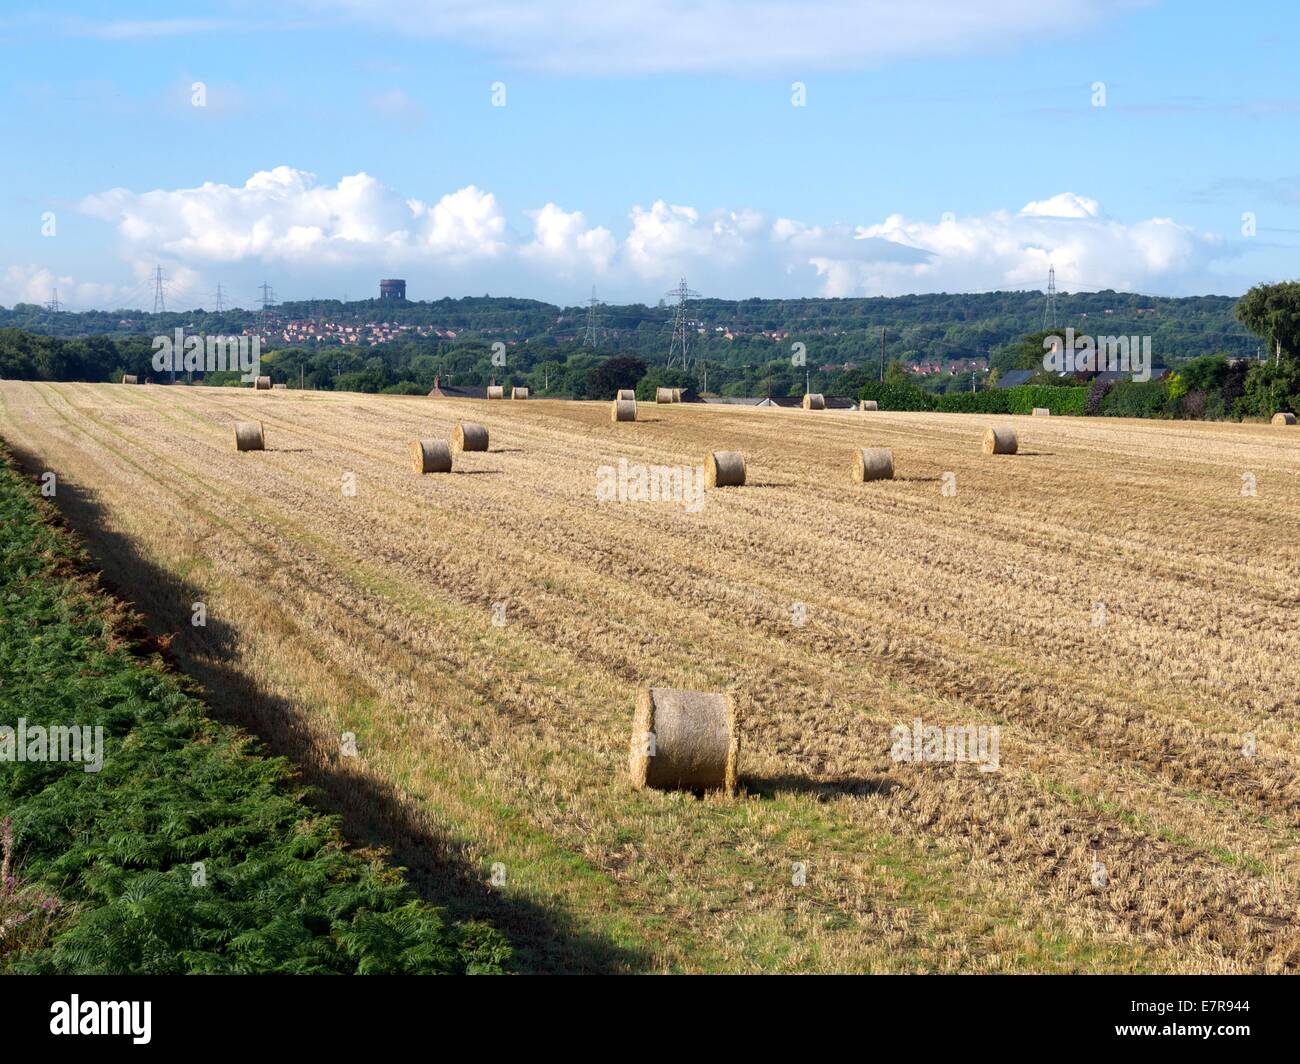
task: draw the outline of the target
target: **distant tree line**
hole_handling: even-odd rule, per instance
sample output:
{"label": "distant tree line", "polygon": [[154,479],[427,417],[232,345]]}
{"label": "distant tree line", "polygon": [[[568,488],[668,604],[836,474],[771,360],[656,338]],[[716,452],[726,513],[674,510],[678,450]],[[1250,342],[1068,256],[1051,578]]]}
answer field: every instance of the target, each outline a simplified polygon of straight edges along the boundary
{"label": "distant tree line", "polygon": [[[530,301],[487,297],[426,303],[382,302],[288,304],[276,310],[287,318],[384,321],[452,328],[456,337],[408,336],[378,345],[266,347],[262,365],[275,381],[313,389],[424,395],[435,384],[528,386],[534,395],[605,399],[624,386],[651,394],[657,386],[673,387],[725,396],[789,396],[811,391],[864,397],[881,389],[880,329],[886,330],[886,378],[899,396],[938,396],[987,390],[990,379],[980,372],[918,377],[902,368],[917,361],[985,360],[994,373],[1042,366],[1041,298],[1030,292],[863,299],[700,301],[691,310],[706,325],[692,340],[698,374],[665,366],[668,308],[602,307],[602,326],[617,331],[592,349],[581,342],[586,311]],[[1133,389],[1124,385],[1106,403],[1152,416],[1231,418],[1261,416],[1300,405],[1300,284],[1258,286],[1237,302],[1222,296],[1171,300],[1114,293],[1062,296],[1057,321],[1070,321],[1079,333],[1151,335],[1157,362],[1176,368],[1170,379],[1152,382],[1140,401],[1119,400]],[[0,375],[13,378],[101,381],[153,377],[151,336],[179,328],[213,336],[258,327],[262,319],[247,312],[134,315],[135,333],[63,336],[50,333],[51,319],[98,321],[94,316],[59,314],[23,303],[9,312],[0,307],[0,325],[21,321],[24,328],[0,328]],[[1040,386],[1091,386],[1090,373],[1063,380],[1044,373],[1029,383]],[[236,374],[210,374],[191,383],[237,383]]]}

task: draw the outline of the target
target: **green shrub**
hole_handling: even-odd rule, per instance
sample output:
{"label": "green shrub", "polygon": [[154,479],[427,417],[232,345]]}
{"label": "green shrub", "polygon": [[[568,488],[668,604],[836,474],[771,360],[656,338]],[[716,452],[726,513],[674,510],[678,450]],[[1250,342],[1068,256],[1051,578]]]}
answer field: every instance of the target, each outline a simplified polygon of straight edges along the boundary
{"label": "green shrub", "polygon": [[1169,416],[1169,398],[1167,382],[1160,381],[1136,382],[1124,381],[1115,383],[1104,398],[1102,405],[1102,415],[1109,417],[1146,418],[1159,418]]}
{"label": "green shrub", "polygon": [[908,411],[929,411],[937,408],[938,398],[913,384],[908,383],[898,384],[871,382],[860,389],[857,396],[858,400],[876,400],[881,410]]}
{"label": "green shrub", "polygon": [[1086,413],[1088,388],[1084,386],[1060,386],[1026,385],[1008,389],[1010,413],[1028,415],[1037,407],[1046,407],[1056,416],[1082,416]]}
{"label": "green shrub", "polygon": [[994,389],[981,392],[954,392],[945,394],[939,397],[937,407],[939,411],[957,413],[980,413],[1003,414],[1010,413],[1010,398],[1008,389]]}

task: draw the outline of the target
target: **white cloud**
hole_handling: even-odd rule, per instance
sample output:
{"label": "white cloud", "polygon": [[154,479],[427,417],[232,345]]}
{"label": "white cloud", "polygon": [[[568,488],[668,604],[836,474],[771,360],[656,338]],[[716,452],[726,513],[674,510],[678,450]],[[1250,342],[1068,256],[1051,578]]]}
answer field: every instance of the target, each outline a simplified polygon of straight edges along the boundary
{"label": "white cloud", "polygon": [[670,278],[696,264],[706,262],[714,266],[738,265],[766,243],[764,218],[759,212],[716,210],[703,215],[693,207],[670,205],[657,200],[648,210],[634,206],[630,216],[632,227],[625,244],[626,259],[631,268],[644,278]]}
{"label": "white cloud", "polygon": [[548,264],[571,275],[580,270],[605,273],[617,249],[617,242],[609,230],[603,227],[587,228],[584,215],[581,211],[567,212],[553,203],[547,203],[541,210],[525,212],[534,220],[534,237],[532,242],[521,247],[520,254],[526,259]]}
{"label": "white cloud", "polygon": [[335,186],[321,185],[313,174],[283,166],[254,174],[241,186],[207,183],[195,188],[134,193],[120,188],[84,198],[80,206],[86,213],[114,224],[128,249],[209,263],[236,262],[254,258],[267,262],[345,264],[362,260],[400,263],[430,252],[457,258],[490,257],[502,251],[505,222],[494,197],[471,186],[444,196],[431,207],[416,198],[405,200],[364,172],[344,177]]}
{"label": "white cloud", "polygon": [[1091,218],[1099,215],[1100,207],[1097,201],[1068,192],[1061,193],[1042,201],[1030,201],[1019,213],[1023,216],[1078,218]]}
{"label": "white cloud", "polygon": [[[864,262],[851,271],[852,283],[865,290],[894,294],[921,291],[969,291],[1042,287],[1049,268],[1055,266],[1058,285],[1065,289],[1102,289],[1166,291],[1184,286],[1192,277],[1203,277],[1214,259],[1224,251],[1220,240],[1168,219],[1150,219],[1130,225],[1104,215],[1098,202],[1067,192],[1028,204],[1014,216],[1004,211],[934,223],[893,215],[880,224],[860,228],[859,238],[880,238],[921,253],[925,258],[909,263]],[[830,259],[817,267],[829,275],[835,265],[842,284],[845,266]]]}
{"label": "white cloud", "polygon": [[506,221],[493,195],[470,185],[458,191],[444,196],[431,208],[415,200],[408,201],[415,218],[428,223],[420,242],[426,250],[455,259],[468,259],[497,256],[505,250]]}
{"label": "white cloud", "polygon": [[759,72],[859,68],[901,58],[965,53],[1059,39],[1140,5],[1144,0],[804,0],[514,0],[399,0],[379,5],[370,0],[297,0],[298,4],[319,14],[341,16],[385,32],[401,31],[486,49],[517,65],[565,73],[638,74],[669,71],[742,71]]}
{"label": "white cloud", "polygon": [[[1050,265],[1063,289],[1113,288],[1164,292],[1209,289],[1215,261],[1230,253],[1224,243],[1169,218],[1152,218],[1129,223],[1107,216],[1098,202],[1066,190],[1030,202],[1019,210],[927,221],[892,213],[879,222],[815,224],[749,209],[708,209],[659,201],[631,208],[623,235],[589,224],[583,213],[551,203],[517,212],[528,224],[517,234],[493,193],[470,185],[429,202],[400,194],[365,172],[347,176],[331,186],[308,173],[283,166],[254,174],[241,186],[208,183],[194,188],[135,193],[119,188],[85,198],[82,209],[113,224],[125,256],[139,271],[162,259],[178,278],[185,269],[211,276],[218,266],[237,264],[287,271],[300,286],[317,288],[332,275],[362,276],[376,270],[409,267],[427,290],[492,291],[561,299],[579,283],[598,277],[630,298],[652,299],[684,275],[697,290],[719,295],[865,295],[1042,287]],[[196,291],[215,286],[195,275],[184,285]]]}
{"label": "white cloud", "polygon": [[61,275],[46,267],[33,264],[8,266],[0,276],[0,305],[11,306],[19,302],[42,304],[50,302],[57,288],[59,301],[72,309],[84,309],[106,305],[124,293],[111,285],[89,282],[79,282],[69,275]]}

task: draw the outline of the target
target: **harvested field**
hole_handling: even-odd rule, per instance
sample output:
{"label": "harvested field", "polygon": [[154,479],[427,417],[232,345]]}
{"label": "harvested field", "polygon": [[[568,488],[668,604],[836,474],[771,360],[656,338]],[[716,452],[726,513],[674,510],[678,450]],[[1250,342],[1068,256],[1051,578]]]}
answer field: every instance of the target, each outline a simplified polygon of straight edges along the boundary
{"label": "harvested field", "polygon": [[[31,383],[0,381],[0,430],[30,471],[58,473],[58,502],[118,592],[133,600],[222,714],[258,730],[344,813],[352,837],[390,845],[416,883],[504,930],[525,967],[545,970],[834,971],[1295,971],[1300,969],[1300,708],[1300,543],[1300,441],[1267,425],[999,417],[1020,436],[1016,459],[991,461],[980,453],[985,418],[960,415],[781,410],[663,403],[635,426],[610,425],[609,403],[493,402],[288,391],[271,405],[250,390]],[[741,734],[738,796],[633,791],[626,778],[635,693],[646,686],[731,693]],[[698,513],[676,503],[597,503],[598,465],[693,466],[720,447],[745,454],[747,484],[709,494]],[[895,761],[890,728],[924,724],[1000,727],[999,766]],[[459,454],[452,474],[415,478],[408,467],[411,439],[448,437],[461,417],[488,426],[494,450]],[[900,475],[862,490],[845,475],[846,456],[859,447],[891,448]],[[269,449],[240,454],[229,445],[234,421],[263,422]],[[190,625],[196,601],[207,604],[207,628]],[[355,734],[356,757],[341,753],[342,733]],[[355,473],[355,496],[339,491],[343,474]]]}

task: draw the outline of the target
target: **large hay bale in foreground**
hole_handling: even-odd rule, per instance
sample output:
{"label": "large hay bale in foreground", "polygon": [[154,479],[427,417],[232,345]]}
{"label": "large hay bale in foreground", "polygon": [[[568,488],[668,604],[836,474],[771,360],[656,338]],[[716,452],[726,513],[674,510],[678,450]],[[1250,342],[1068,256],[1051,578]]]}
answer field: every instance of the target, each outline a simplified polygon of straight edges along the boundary
{"label": "large hay bale in foreground", "polygon": [[257,421],[248,422],[244,421],[236,421],[234,425],[234,432],[236,449],[240,452],[251,451],[263,451],[265,447],[265,441],[262,423]]}
{"label": "large hay bale in foreground", "polygon": [[861,400],[859,404],[859,411],[878,411],[878,405],[877,401],[867,400]]}
{"label": "large hay bale in foreground", "polygon": [[421,475],[431,473],[449,473],[452,469],[452,458],[448,444],[440,440],[416,440],[409,446],[413,470]]}
{"label": "large hay bale in foreground", "polygon": [[489,448],[489,433],[487,427],[479,423],[462,421],[458,421],[453,433],[452,442],[452,449],[457,452],[472,451],[481,451],[486,452]]}
{"label": "large hay bale in foreground", "polygon": [[745,461],[741,452],[711,452],[706,461],[706,487],[739,486],[745,484],[746,474]]}
{"label": "large hay bale in foreground", "polygon": [[673,401],[673,389],[660,387],[656,389],[656,396],[655,400],[657,404],[671,404]]}
{"label": "large hay bale in foreground", "polygon": [[621,389],[617,391],[616,400],[629,400],[634,401],[636,398],[635,389]]}
{"label": "large hay bale in foreground", "polygon": [[820,393],[807,393],[803,398],[802,407],[806,410],[825,410],[825,402],[824,395]]}
{"label": "large hay bale in foreground", "polygon": [[487,399],[492,400],[499,400],[504,399],[504,386],[488,386],[487,391]]}
{"label": "large hay bale in foreground", "polygon": [[735,792],[739,741],[734,706],[727,694],[660,688],[642,688],[637,694],[629,759],[630,778],[634,787],[700,792],[721,790],[730,795]]}
{"label": "large hay bale in foreground", "polygon": [[512,387],[511,400],[527,400],[529,397],[529,387]]}
{"label": "large hay bale in foreground", "polygon": [[1032,416],[1039,417],[1046,417],[1051,415],[1050,408],[1042,407],[1034,407],[1032,411]]}
{"label": "large hay bale in foreground", "polygon": [[987,455],[998,454],[1016,454],[1018,449],[1018,441],[1016,433],[1008,428],[1000,428],[988,427],[984,432],[982,445],[983,453]]}
{"label": "large hay bale in foreground", "polygon": [[134,385],[138,384],[138,375],[124,374],[121,383],[125,384]]}
{"label": "large hay bale in foreground", "polygon": [[260,376],[255,379],[254,386],[256,390],[271,390],[272,382],[270,376]]}
{"label": "large hay bale in foreground", "polygon": [[1279,412],[1272,417],[1272,425],[1295,425],[1297,422],[1296,414],[1287,412]]}
{"label": "large hay bale in foreground", "polygon": [[636,400],[616,399],[612,405],[611,412],[611,422],[636,422]]}
{"label": "large hay bale in foreground", "polygon": [[892,480],[894,476],[894,467],[892,450],[887,448],[855,448],[853,477],[854,481],[859,483],[877,480]]}

